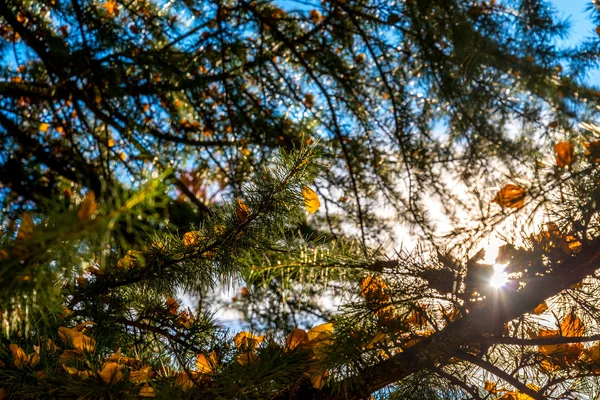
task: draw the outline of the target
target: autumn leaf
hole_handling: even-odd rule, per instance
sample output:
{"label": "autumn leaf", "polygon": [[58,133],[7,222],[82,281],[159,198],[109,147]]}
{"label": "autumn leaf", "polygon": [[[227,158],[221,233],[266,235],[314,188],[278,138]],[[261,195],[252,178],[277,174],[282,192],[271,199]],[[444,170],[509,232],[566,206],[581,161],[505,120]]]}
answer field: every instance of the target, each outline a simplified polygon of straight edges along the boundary
{"label": "autumn leaf", "polygon": [[293,350],[305,343],[308,342],[308,336],[305,330],[297,328],[288,335],[286,339],[286,350]]}
{"label": "autumn leaf", "polygon": [[561,242],[561,248],[565,253],[570,255],[578,252],[581,251],[582,247],[582,243],[575,237],[571,235],[568,235],[564,237],[564,238]]}
{"label": "autumn leaf", "polygon": [[10,344],[9,348],[13,356],[13,362],[17,368],[23,368],[26,366],[34,367],[40,360],[39,355],[39,348],[30,355],[27,355],[21,347],[16,344]]}
{"label": "autumn leaf", "polygon": [[361,296],[365,298],[369,302],[375,302],[386,303],[390,301],[390,296],[388,291],[387,286],[381,277],[377,276],[368,276],[363,279],[361,286]]}
{"label": "autumn leaf", "polygon": [[534,314],[539,315],[543,313],[548,310],[548,307],[545,301],[544,301],[534,308],[533,311]]}
{"label": "autumn leaf", "polygon": [[199,373],[204,374],[210,374],[214,373],[215,368],[217,364],[217,356],[215,351],[213,351],[208,358],[203,354],[198,354],[196,362],[197,367]]}
{"label": "autumn leaf", "polygon": [[166,305],[168,310],[171,315],[176,315],[178,311],[179,305],[177,301],[172,297],[171,296],[168,300],[167,298]]}
{"label": "autumn leaf", "polygon": [[141,397],[154,397],[157,395],[156,394],[153,388],[147,383],[145,383],[140,390],[139,395]]}
{"label": "autumn leaf", "polygon": [[314,388],[319,389],[319,390],[323,388],[329,375],[329,372],[325,370],[317,369],[311,372],[306,372],[305,374],[309,379]]}
{"label": "autumn leaf", "polygon": [[85,335],[74,328],[59,327],[58,332],[58,336],[65,344],[72,345],[77,351],[82,352],[93,352],[96,344],[95,340]]}
{"label": "autumn leaf", "polygon": [[242,199],[237,199],[236,211],[237,219],[238,223],[241,224],[245,223],[248,219],[250,213],[248,208]]}
{"label": "autumn leaf", "polygon": [[554,147],[556,162],[557,166],[563,168],[572,164],[574,160],[574,148],[572,143],[568,141],[564,141],[557,143]]}
{"label": "autumn leaf", "polygon": [[307,336],[309,341],[320,341],[328,339],[332,333],[334,328],[332,323],[325,323],[314,327],[307,332]]}
{"label": "autumn leaf", "polygon": [[235,344],[238,349],[255,349],[263,340],[265,336],[257,336],[247,331],[243,331],[238,333],[233,339]]}
{"label": "autumn leaf", "polygon": [[176,374],[175,385],[181,388],[184,392],[192,388],[195,382],[198,378],[200,374],[191,370],[190,373],[183,372]]}
{"label": "autumn leaf", "polygon": [[489,381],[485,381],[484,384],[484,389],[492,394],[496,394],[497,392],[497,383],[494,383]]}
{"label": "autumn leaf", "polygon": [[118,15],[118,13],[117,2],[114,0],[107,0],[103,5],[103,6],[105,9],[108,16],[117,15]]}
{"label": "autumn leaf", "polygon": [[496,196],[492,201],[498,204],[502,207],[506,207],[520,209],[524,204],[524,200],[526,196],[526,192],[525,189],[519,186],[511,184],[508,184],[498,192]]}
{"label": "autumn leaf", "polygon": [[576,337],[583,336],[585,329],[585,327],[583,323],[574,313],[570,313],[563,321],[560,326],[560,329],[562,336],[571,337]]}
{"label": "autumn leaf", "polygon": [[26,240],[30,239],[33,234],[35,226],[33,219],[29,213],[25,212],[21,218],[21,223],[17,235],[17,240]]}
{"label": "autumn leaf", "polygon": [[123,375],[121,371],[124,367],[115,362],[109,362],[104,364],[103,369],[100,371],[98,373],[101,379],[106,383],[111,384],[115,384],[121,381],[123,377]]}
{"label": "autumn leaf", "polygon": [[94,192],[90,191],[89,190],[81,204],[77,213],[79,220],[86,221],[92,218],[97,209],[97,205]]}
{"label": "autumn leaf", "polygon": [[600,140],[596,141],[590,142],[583,142],[582,145],[584,146],[585,150],[585,154],[588,158],[590,162],[600,162]]}
{"label": "autumn leaf", "polygon": [[312,189],[305,185],[302,185],[302,195],[304,199],[305,207],[309,213],[313,213],[317,211],[320,207],[320,201],[316,193]]}
{"label": "autumn leaf", "polygon": [[201,232],[199,231],[192,231],[185,233],[183,237],[183,242],[186,247],[194,246],[199,244],[202,238]]}
{"label": "autumn leaf", "polygon": [[151,366],[148,365],[136,371],[131,371],[129,375],[129,380],[133,383],[139,383],[148,381],[151,377],[152,377],[153,373]]}
{"label": "autumn leaf", "polygon": [[46,133],[49,127],[49,124],[45,123],[41,123],[39,126],[39,131],[44,132],[42,133]]}
{"label": "autumn leaf", "polygon": [[130,249],[122,259],[118,260],[117,267],[121,269],[128,269],[132,267],[137,263],[140,266],[145,266],[145,259],[143,255],[140,251]]}
{"label": "autumn leaf", "polygon": [[418,327],[419,327],[423,326],[427,324],[427,318],[426,307],[421,305],[422,306],[418,306],[418,308],[413,310],[409,318],[408,319],[408,323],[409,323]]}

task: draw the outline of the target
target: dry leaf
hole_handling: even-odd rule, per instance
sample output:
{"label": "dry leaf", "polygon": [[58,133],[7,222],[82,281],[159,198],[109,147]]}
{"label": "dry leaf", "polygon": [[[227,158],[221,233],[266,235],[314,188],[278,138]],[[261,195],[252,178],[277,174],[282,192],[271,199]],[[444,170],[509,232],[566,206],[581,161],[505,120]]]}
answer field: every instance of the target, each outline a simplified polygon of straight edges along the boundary
{"label": "dry leaf", "polygon": [[183,241],[184,245],[189,247],[190,246],[194,246],[199,244],[202,238],[200,231],[191,231],[184,234]]}
{"label": "dry leaf", "polygon": [[286,339],[286,350],[293,350],[304,343],[308,342],[308,336],[305,330],[301,329],[296,329],[288,335]]}
{"label": "dry leaf", "polygon": [[387,303],[390,301],[390,295],[387,289],[387,286],[381,277],[377,276],[368,276],[363,279],[361,286],[361,296],[365,298],[368,302]]}
{"label": "dry leaf", "polygon": [[188,390],[193,387],[194,383],[198,378],[199,377],[199,373],[191,371],[189,375],[185,372],[181,372],[177,374],[175,381],[175,385],[181,388],[184,392]]}
{"label": "dry leaf", "polygon": [[129,375],[129,380],[133,383],[139,383],[147,381],[152,377],[153,373],[153,372],[150,366],[146,366],[136,371],[131,371]]}
{"label": "dry leaf", "polygon": [[115,362],[109,362],[103,365],[103,369],[97,373],[105,383],[115,384],[121,381],[123,377],[123,375],[121,371],[124,367]]}
{"label": "dry leaf", "polygon": [[117,267],[121,269],[128,269],[132,267],[137,263],[140,266],[145,266],[145,259],[143,255],[140,251],[130,249],[122,259],[118,260]]}
{"label": "dry leaf", "polygon": [[26,240],[30,239],[33,234],[35,226],[33,219],[29,213],[25,212],[21,218],[21,223],[17,235],[17,240]]}
{"label": "dry leaf", "polygon": [[237,334],[233,339],[235,344],[238,349],[255,349],[263,340],[265,336],[258,336],[246,331],[244,331]]}
{"label": "dry leaf", "polygon": [[92,218],[97,209],[97,205],[94,192],[90,191],[89,190],[81,204],[77,213],[78,217],[81,221],[86,221]]}
{"label": "dry leaf", "polygon": [[574,160],[574,148],[572,143],[568,141],[563,141],[558,143],[554,147],[555,155],[556,159],[556,163],[558,167],[564,167],[568,166],[572,164]]}
{"label": "dry leaf", "polygon": [[44,132],[42,133],[46,133],[49,127],[50,126],[46,123],[41,123],[39,126],[39,131]]}
{"label": "dry leaf", "polygon": [[215,368],[217,364],[217,356],[215,351],[213,351],[208,358],[203,354],[198,354],[196,362],[197,367],[199,373],[204,374],[210,374],[214,373]]}
{"label": "dry leaf", "polygon": [[560,326],[560,330],[563,336],[570,337],[576,337],[583,336],[585,329],[585,327],[583,323],[574,313],[570,313],[563,321]]}
{"label": "dry leaf", "polygon": [[322,341],[328,339],[332,333],[334,328],[332,323],[325,323],[314,327],[308,331],[307,336],[309,341]]}
{"label": "dry leaf", "polygon": [[179,307],[179,305],[177,301],[173,298],[171,297],[166,301],[166,305],[168,310],[171,315],[176,315],[178,311]]}
{"label": "dry leaf", "polygon": [[484,387],[486,391],[490,392],[492,394],[496,394],[497,392],[497,383],[494,383],[489,381],[485,381],[484,383]]}
{"label": "dry leaf", "polygon": [[241,224],[245,223],[248,219],[250,213],[248,208],[242,199],[237,199],[236,214],[238,223]]}
{"label": "dry leaf", "polygon": [[155,397],[156,395],[155,391],[154,390],[148,383],[145,383],[140,390],[139,395],[141,397]]}
{"label": "dry leaf", "polygon": [[545,301],[544,301],[534,308],[533,313],[537,315],[539,315],[543,313],[548,310],[548,307]]}
{"label": "dry leaf", "polygon": [[8,347],[13,355],[13,361],[16,367],[19,368],[23,368],[29,364],[29,358],[23,349],[21,348],[16,344],[12,344]]}
{"label": "dry leaf", "polygon": [[312,385],[317,389],[322,389],[326,382],[327,378],[329,374],[327,370],[323,371],[319,369],[310,373],[307,372],[304,374],[308,376],[310,380]]}
{"label": "dry leaf", "polygon": [[600,141],[595,141],[591,142],[586,142],[582,143],[585,149],[585,154],[591,162],[600,162]]}
{"label": "dry leaf", "polygon": [[74,329],[63,327],[59,327],[58,332],[59,338],[66,344],[71,345],[80,352],[93,352],[96,344],[95,340]]}
{"label": "dry leaf", "polygon": [[508,184],[498,192],[496,196],[492,201],[498,204],[503,207],[515,208],[519,208],[523,207],[526,194],[525,189],[519,186],[511,184]]}
{"label": "dry leaf", "polygon": [[302,195],[304,199],[305,207],[309,213],[314,213],[319,209],[320,205],[320,201],[317,195],[312,189],[305,185],[302,185]]}

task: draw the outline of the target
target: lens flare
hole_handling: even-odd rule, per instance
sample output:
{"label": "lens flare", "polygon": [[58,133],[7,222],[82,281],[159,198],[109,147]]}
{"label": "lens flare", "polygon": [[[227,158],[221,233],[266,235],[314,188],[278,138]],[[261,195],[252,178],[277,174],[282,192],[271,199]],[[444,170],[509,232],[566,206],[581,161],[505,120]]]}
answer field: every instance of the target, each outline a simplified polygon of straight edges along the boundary
{"label": "lens flare", "polygon": [[508,274],[504,271],[505,267],[505,265],[501,265],[497,264],[492,267],[494,267],[494,271],[492,276],[490,280],[490,286],[493,288],[497,288],[495,289],[501,288],[507,283],[508,279]]}

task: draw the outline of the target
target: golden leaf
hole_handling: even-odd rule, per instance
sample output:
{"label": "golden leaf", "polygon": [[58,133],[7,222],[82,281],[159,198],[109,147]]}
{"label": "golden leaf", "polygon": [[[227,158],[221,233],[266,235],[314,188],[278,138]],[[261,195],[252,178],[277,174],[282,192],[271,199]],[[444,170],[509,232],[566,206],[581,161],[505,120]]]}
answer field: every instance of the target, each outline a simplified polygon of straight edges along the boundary
{"label": "golden leaf", "polygon": [[237,334],[233,339],[235,344],[238,349],[255,349],[263,340],[265,336],[258,336],[246,331],[244,331]]}
{"label": "golden leaf", "polygon": [[203,354],[198,354],[196,362],[197,367],[199,373],[204,374],[210,374],[214,373],[215,368],[217,364],[217,356],[215,351],[213,351],[208,358]]}
{"label": "golden leaf", "polygon": [[588,142],[584,142],[582,143],[585,149],[585,155],[588,156],[589,161],[594,162],[600,162],[600,140],[598,141]]}
{"label": "golden leaf", "polygon": [[151,378],[153,374],[152,370],[150,366],[146,366],[136,371],[131,371],[129,375],[129,380],[133,383],[139,383],[147,381]]}
{"label": "golden leaf", "polygon": [[317,211],[320,207],[320,201],[317,195],[312,189],[305,185],[302,185],[302,195],[304,199],[305,207],[309,213],[313,213]]}
{"label": "golden leaf", "polygon": [[140,390],[139,395],[141,397],[154,397],[157,395],[156,394],[153,388],[147,383],[145,383]]}
{"label": "golden leaf", "polygon": [[413,310],[410,317],[408,319],[408,323],[409,323],[418,327],[421,327],[427,324],[427,316],[426,307],[420,304],[419,308]]}
{"label": "golden leaf", "polygon": [[556,163],[558,167],[564,167],[568,166],[572,164],[574,160],[574,148],[572,143],[568,141],[563,141],[558,143],[554,147],[555,155],[556,159]]}
{"label": "golden leaf", "polygon": [[243,200],[238,198],[237,201],[236,211],[237,219],[238,223],[241,224],[245,223],[248,220],[250,212]]}
{"label": "golden leaf", "polygon": [[46,123],[41,123],[39,126],[39,131],[44,132],[42,133],[46,133],[49,127],[50,126]]}
{"label": "golden leaf", "polygon": [[117,2],[114,0],[109,0],[105,2],[103,6],[105,9],[108,16],[113,16],[111,15],[116,14],[115,12],[117,9]]}
{"label": "golden leaf", "polygon": [[361,286],[361,296],[364,297],[367,301],[371,302],[388,303],[390,300],[390,296],[388,291],[387,286],[381,277],[377,276],[368,276],[363,279]]}
{"label": "golden leaf", "polygon": [[238,363],[245,366],[254,363],[258,358],[257,354],[253,351],[247,351],[243,353],[238,355],[237,358]]}
{"label": "golden leaf", "polygon": [[519,208],[523,207],[526,194],[525,189],[519,186],[511,184],[508,184],[498,192],[496,196],[492,201],[498,204],[503,207],[515,208]]}
{"label": "golden leaf", "polygon": [[179,313],[179,315],[178,324],[186,328],[187,329],[189,329],[194,320],[193,314],[191,313],[191,309],[189,314],[184,310]]}
{"label": "golden leaf", "polygon": [[175,385],[181,388],[184,392],[188,390],[193,387],[194,383],[198,378],[199,377],[199,373],[191,371],[189,375],[185,372],[181,372],[177,374],[175,381]]}
{"label": "golden leaf", "polygon": [[109,138],[107,142],[107,146],[110,148],[114,147],[115,143],[114,139],[110,138]]}
{"label": "golden leaf", "polygon": [[545,301],[544,301],[534,308],[533,313],[537,315],[539,315],[543,313],[548,310],[548,307]]}
{"label": "golden leaf", "polygon": [[190,246],[194,246],[199,244],[202,238],[200,231],[191,231],[184,234],[183,241],[184,245],[189,247]]}
{"label": "golden leaf", "polygon": [[325,323],[314,327],[308,331],[307,336],[309,341],[322,341],[328,339],[332,333],[334,328],[332,323]]}
{"label": "golden leaf", "polygon": [[13,361],[16,367],[19,368],[23,368],[28,365],[29,361],[29,358],[23,349],[21,348],[16,344],[12,344],[8,347],[13,355]]}
{"label": "golden leaf", "polygon": [[581,251],[582,247],[582,243],[575,237],[571,235],[566,235],[562,241],[561,242],[561,248],[565,253],[570,255],[578,252]]}
{"label": "golden leaf", "polygon": [[135,265],[136,261],[139,266],[145,266],[145,259],[143,255],[140,251],[130,249],[122,259],[118,260],[117,267],[121,269],[128,269]]}
{"label": "golden leaf", "polygon": [[373,348],[375,344],[386,340],[386,336],[385,334],[381,332],[377,332],[376,334],[366,347],[368,349],[369,349]]}
{"label": "golden leaf", "polygon": [[304,343],[308,342],[308,336],[305,330],[301,329],[296,329],[287,336],[286,341],[286,350],[293,350]]}
{"label": "golden leaf", "polygon": [[71,345],[80,352],[93,352],[96,344],[95,340],[74,329],[63,327],[59,327],[58,332],[59,338],[66,344]]}
{"label": "golden leaf", "polygon": [[104,364],[103,369],[97,373],[105,383],[114,384],[120,382],[123,377],[123,375],[121,371],[124,367],[115,362],[109,362]]}
{"label": "golden leaf", "polygon": [[310,381],[314,388],[321,390],[325,384],[329,374],[328,371],[325,371],[317,370],[310,373],[308,372],[304,373],[309,377]]}
{"label": "golden leaf", "polygon": [[26,240],[30,239],[33,234],[35,226],[33,219],[29,213],[25,212],[21,218],[21,223],[17,235],[17,240]]}
{"label": "golden leaf", "polygon": [[90,191],[89,190],[81,204],[77,213],[78,217],[81,221],[85,221],[89,220],[93,216],[97,209],[97,205],[94,192]]}

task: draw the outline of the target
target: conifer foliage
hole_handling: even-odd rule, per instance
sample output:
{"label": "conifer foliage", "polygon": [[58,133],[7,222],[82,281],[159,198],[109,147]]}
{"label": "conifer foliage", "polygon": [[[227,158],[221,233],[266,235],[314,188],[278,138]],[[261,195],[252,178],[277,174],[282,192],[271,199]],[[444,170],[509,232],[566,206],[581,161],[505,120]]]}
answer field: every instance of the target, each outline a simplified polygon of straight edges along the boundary
{"label": "conifer foliage", "polygon": [[[597,396],[600,372],[599,235],[600,129],[596,124],[600,94],[583,79],[598,60],[598,31],[574,48],[557,47],[568,27],[545,1],[324,0],[320,3],[232,0],[0,0],[0,398],[5,399],[164,399],[369,399],[559,399]],[[233,329],[224,329],[214,312],[219,307],[237,311],[243,318]],[[484,240],[503,238],[494,264],[485,264]],[[238,294],[224,302],[219,293],[232,287]],[[600,8],[589,7],[593,20],[600,23]]]}

